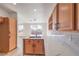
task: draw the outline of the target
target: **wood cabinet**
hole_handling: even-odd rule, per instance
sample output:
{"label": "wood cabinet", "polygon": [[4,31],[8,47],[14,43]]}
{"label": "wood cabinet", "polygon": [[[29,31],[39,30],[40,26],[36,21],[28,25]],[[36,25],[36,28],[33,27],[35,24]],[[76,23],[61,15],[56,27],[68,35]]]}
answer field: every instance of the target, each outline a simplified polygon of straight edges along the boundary
{"label": "wood cabinet", "polygon": [[75,14],[76,18],[76,23],[75,23],[77,31],[79,31],[79,3],[77,3],[76,6],[76,16]]}
{"label": "wood cabinet", "polygon": [[56,5],[53,12],[52,16],[53,22],[53,26],[52,24],[53,29],[51,30],[56,30],[58,28],[56,26],[58,22],[56,21],[58,21],[57,12],[57,5]]}
{"label": "wood cabinet", "polygon": [[[48,21],[48,29],[51,30],[55,30],[58,28],[56,27],[58,22],[57,23],[58,17],[58,15],[57,10],[58,12],[57,7],[59,5],[56,5]],[[55,29],[55,28],[56,28],[56,29]]]}
{"label": "wood cabinet", "polygon": [[57,20],[58,20],[57,17],[58,19],[57,14],[57,5],[56,5],[48,21],[48,29],[50,30],[54,30],[56,28]]}
{"label": "wood cabinet", "polygon": [[[17,37],[16,35],[17,29],[16,30],[17,26],[16,21],[17,20],[13,19],[7,17],[3,17],[2,20],[3,18],[3,22],[4,23],[0,24],[0,53],[6,53],[16,48],[16,44],[17,40],[16,41]],[[2,18],[0,18],[0,19],[1,19]]]}
{"label": "wood cabinet", "polygon": [[39,55],[44,56],[45,55],[44,48],[44,40],[42,39],[32,39],[28,38],[30,39],[24,39],[23,41],[24,45],[23,43],[24,48],[23,51],[24,49],[23,54],[26,55],[36,55],[41,56]]}
{"label": "wood cabinet", "polygon": [[33,40],[26,39],[26,41],[25,39],[23,43],[24,43],[23,47],[24,45],[24,54],[33,54],[33,50],[32,43],[33,45]]}
{"label": "wood cabinet", "polygon": [[[76,6],[72,3],[60,3],[58,4],[57,4],[53,11],[52,16],[51,15],[53,22],[52,20],[52,25],[49,25],[49,27],[53,27],[52,30],[63,31],[74,31],[76,29],[75,24],[76,26],[75,20],[76,22],[76,18],[75,15],[76,17],[75,10],[76,12],[75,7]],[[79,25],[78,23],[77,26]],[[78,18],[78,17],[77,16],[77,18]],[[78,21],[78,20],[77,19],[77,21]],[[49,24],[49,23],[48,22],[48,24]]]}
{"label": "wood cabinet", "polygon": [[58,25],[58,30],[61,31],[73,31],[74,29],[74,4],[70,3],[61,3],[59,4],[58,5],[58,20],[59,24]]}
{"label": "wood cabinet", "polygon": [[17,47],[17,21],[14,19],[10,18],[9,23],[9,30],[10,32],[9,37],[10,35],[9,44],[9,50],[13,50],[12,49]]}
{"label": "wood cabinet", "polygon": [[53,25],[52,27],[53,24],[52,13],[48,21],[48,29],[51,30],[53,29]]}

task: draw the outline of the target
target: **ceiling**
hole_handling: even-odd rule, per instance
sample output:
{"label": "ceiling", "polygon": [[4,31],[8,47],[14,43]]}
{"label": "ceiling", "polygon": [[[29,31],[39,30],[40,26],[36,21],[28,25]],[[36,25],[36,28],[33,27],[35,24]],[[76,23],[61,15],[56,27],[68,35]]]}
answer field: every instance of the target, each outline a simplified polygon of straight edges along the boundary
{"label": "ceiling", "polygon": [[0,3],[0,7],[1,7],[8,11],[8,12],[12,11],[10,12],[16,12],[16,5],[12,3]]}
{"label": "ceiling", "polygon": [[27,22],[34,23],[32,22],[41,23],[43,22],[44,23],[45,22],[46,23],[48,19],[56,4],[54,3],[55,4],[51,3],[21,3],[17,4],[17,6],[18,18],[19,22]]}
{"label": "ceiling", "polygon": [[18,22],[21,23],[30,23],[28,22],[33,23],[33,22],[40,23],[47,23],[47,21],[51,14],[56,4],[54,3],[17,3],[16,5],[12,3],[0,3],[0,7],[1,7],[8,11],[8,12],[12,12],[15,13],[16,12],[18,16],[17,19],[18,17]]}

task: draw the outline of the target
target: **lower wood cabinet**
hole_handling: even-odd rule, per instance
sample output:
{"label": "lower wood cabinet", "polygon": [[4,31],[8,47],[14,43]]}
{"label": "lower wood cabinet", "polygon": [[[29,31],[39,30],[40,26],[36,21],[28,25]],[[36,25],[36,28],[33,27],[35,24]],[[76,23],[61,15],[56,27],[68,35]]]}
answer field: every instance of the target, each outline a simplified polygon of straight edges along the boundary
{"label": "lower wood cabinet", "polygon": [[23,54],[26,55],[33,55],[44,56],[45,55],[44,46],[44,40],[42,39],[24,39],[23,42],[23,48],[24,46],[23,50]]}

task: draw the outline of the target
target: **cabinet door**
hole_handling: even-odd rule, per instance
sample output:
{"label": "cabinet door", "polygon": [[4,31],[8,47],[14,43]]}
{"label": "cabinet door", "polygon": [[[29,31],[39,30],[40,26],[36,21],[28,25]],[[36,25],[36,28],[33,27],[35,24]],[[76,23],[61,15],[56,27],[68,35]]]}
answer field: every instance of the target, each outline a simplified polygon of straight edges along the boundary
{"label": "cabinet door", "polygon": [[9,42],[9,50],[15,49],[17,45],[16,42],[17,42],[16,35],[16,26],[17,28],[16,24],[16,20],[11,18],[9,18],[9,37],[10,35]]}
{"label": "cabinet door", "polygon": [[59,21],[58,27],[59,29],[58,30],[62,31],[66,30],[64,31],[69,31],[74,30],[74,4],[68,3],[62,3],[58,4],[58,23]]}
{"label": "cabinet door", "polygon": [[29,39],[25,39],[24,42],[24,54],[27,55],[33,55],[34,54],[33,49],[33,40]]}
{"label": "cabinet door", "polygon": [[3,21],[5,21],[1,24],[0,25],[0,52],[4,52],[5,53],[9,51],[9,34],[8,36],[9,32],[9,25],[8,27],[9,23],[8,24],[9,21],[3,17]]}
{"label": "cabinet door", "polygon": [[76,27],[79,32],[79,4],[76,4],[77,9],[76,10],[76,14],[77,18],[75,19],[77,19],[76,23],[77,27]]}
{"label": "cabinet door", "polygon": [[37,55],[45,55],[44,50],[44,42],[41,38],[40,40],[36,39],[38,40],[34,40],[35,47],[34,48],[34,54]]}

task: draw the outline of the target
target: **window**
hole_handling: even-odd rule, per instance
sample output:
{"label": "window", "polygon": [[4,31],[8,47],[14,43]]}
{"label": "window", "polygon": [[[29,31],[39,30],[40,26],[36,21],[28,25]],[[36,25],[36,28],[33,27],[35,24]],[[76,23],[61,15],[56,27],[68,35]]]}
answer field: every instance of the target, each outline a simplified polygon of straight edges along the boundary
{"label": "window", "polygon": [[42,36],[42,26],[40,25],[32,25],[30,26],[31,30],[31,36],[40,37]]}

